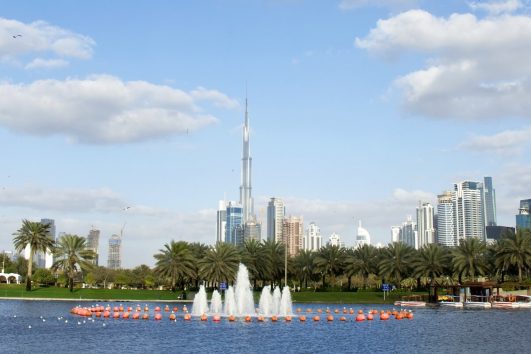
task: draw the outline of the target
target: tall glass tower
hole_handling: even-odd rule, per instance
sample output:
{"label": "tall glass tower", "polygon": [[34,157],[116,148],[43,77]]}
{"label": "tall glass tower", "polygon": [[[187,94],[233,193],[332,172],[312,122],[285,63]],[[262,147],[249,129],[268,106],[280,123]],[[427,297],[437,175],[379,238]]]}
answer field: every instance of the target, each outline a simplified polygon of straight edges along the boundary
{"label": "tall glass tower", "polygon": [[247,105],[247,100],[246,98],[245,117],[243,129],[243,143],[242,166],[241,176],[240,197],[240,203],[242,206],[242,210],[243,224],[245,225],[248,221],[252,221],[254,213],[253,208],[253,202],[251,193],[252,189],[251,183],[252,167],[252,159],[250,155],[250,138],[249,123]]}
{"label": "tall glass tower", "polygon": [[497,226],[496,213],[496,208],[495,189],[493,188],[492,177],[484,177],[483,192],[484,206],[485,226]]}

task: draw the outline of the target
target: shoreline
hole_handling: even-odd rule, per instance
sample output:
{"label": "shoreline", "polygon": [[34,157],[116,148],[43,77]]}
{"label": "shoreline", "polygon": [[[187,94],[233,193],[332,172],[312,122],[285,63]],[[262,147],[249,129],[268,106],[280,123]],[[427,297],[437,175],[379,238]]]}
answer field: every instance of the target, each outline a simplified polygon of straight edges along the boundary
{"label": "shoreline", "polygon": [[176,303],[193,303],[193,300],[161,300],[151,299],[147,300],[145,299],[141,300],[129,299],[101,299],[79,298],[80,299],[72,298],[44,298],[22,297],[4,297],[0,296],[0,301],[6,300],[29,301],[53,301],[76,302],[141,302],[139,303],[148,302]]}

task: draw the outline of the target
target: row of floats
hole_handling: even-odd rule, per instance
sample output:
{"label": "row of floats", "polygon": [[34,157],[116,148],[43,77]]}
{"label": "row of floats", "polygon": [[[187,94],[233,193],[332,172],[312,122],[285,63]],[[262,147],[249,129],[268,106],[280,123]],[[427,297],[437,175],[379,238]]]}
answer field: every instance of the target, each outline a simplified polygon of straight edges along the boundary
{"label": "row of floats", "polygon": [[[195,316],[201,321],[208,321],[210,317],[213,322],[219,322],[223,319],[233,322],[241,318],[245,322],[263,322],[267,320],[274,322],[280,321],[282,319],[287,322],[297,319],[301,322],[311,321],[318,322],[322,320],[330,322],[336,320],[336,317],[331,313],[338,314],[342,313],[338,308],[333,311],[327,308],[326,310],[318,309],[314,315],[312,309],[307,309],[305,315],[299,307],[295,316],[287,315],[282,317],[273,315],[269,316],[257,315],[253,316],[249,315],[241,317],[237,317],[233,315],[223,316],[216,314],[208,316],[205,313],[200,316]],[[138,305],[134,312],[132,307],[123,308],[122,306],[113,308],[96,305],[91,307],[81,307],[79,306],[72,308],[70,312],[75,315],[87,317],[98,317],[119,319],[148,320],[151,318],[149,314],[150,310],[147,305],[143,309]],[[348,310],[345,307],[342,312],[344,315],[338,317],[337,320],[344,322],[349,321],[347,314],[356,315],[353,320],[357,322],[370,321],[377,319],[385,321],[393,318],[397,320],[407,319],[412,320],[414,316],[412,310],[369,310],[366,314],[362,310],[358,310],[357,315],[352,308]],[[192,321],[192,317],[185,305],[182,309],[183,315],[177,315],[179,308],[174,306],[171,310],[168,305],[163,310],[158,306],[154,308],[153,320],[159,321],[163,319],[162,311],[167,312],[171,312],[167,317],[170,321],[175,321],[182,316],[184,321]]]}

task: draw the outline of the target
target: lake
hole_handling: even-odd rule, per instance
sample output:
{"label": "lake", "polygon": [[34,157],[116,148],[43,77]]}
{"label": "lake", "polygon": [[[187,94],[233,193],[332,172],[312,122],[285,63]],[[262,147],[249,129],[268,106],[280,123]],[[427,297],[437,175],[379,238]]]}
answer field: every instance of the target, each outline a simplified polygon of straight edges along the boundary
{"label": "lake", "polygon": [[[242,321],[230,322],[225,319],[218,323],[200,321],[196,318],[189,322],[184,320],[179,310],[176,322],[168,320],[168,313],[162,312],[163,321],[153,321],[153,307],[158,306],[164,308],[167,303],[149,303],[151,320],[111,319],[96,318],[92,321],[69,313],[70,309],[76,305],[87,306],[96,304],[64,301],[34,301],[2,300],[0,304],[0,351],[6,353],[95,353],[143,353],[147,352],[204,353],[228,352],[241,353],[270,353],[274,352],[291,353],[351,353],[355,352],[374,353],[516,353],[529,352],[531,344],[531,310],[474,310],[443,308],[414,308],[414,320],[397,320],[354,322],[355,315],[346,315],[349,322],[340,322],[337,314],[333,322],[326,322],[324,312],[319,323],[310,320],[318,308],[342,309],[351,307],[356,311],[374,309],[392,309],[392,306],[376,305],[294,304],[293,309],[301,308],[305,312],[309,307],[314,311],[305,322],[300,322],[295,315],[292,322],[272,321],[246,323]],[[135,308],[138,303],[111,303],[99,303],[113,307],[121,304]],[[173,303],[169,307],[177,306],[181,310],[183,304]]]}

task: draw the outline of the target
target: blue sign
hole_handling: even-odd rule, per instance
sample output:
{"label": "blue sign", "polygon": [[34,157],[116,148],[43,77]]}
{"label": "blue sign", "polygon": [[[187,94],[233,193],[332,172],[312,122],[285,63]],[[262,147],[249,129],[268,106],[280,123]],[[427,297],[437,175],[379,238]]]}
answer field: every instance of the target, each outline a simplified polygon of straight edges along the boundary
{"label": "blue sign", "polygon": [[220,282],[219,287],[220,290],[226,290],[227,288],[227,284],[224,282]]}
{"label": "blue sign", "polygon": [[382,284],[382,291],[390,291],[390,284]]}

